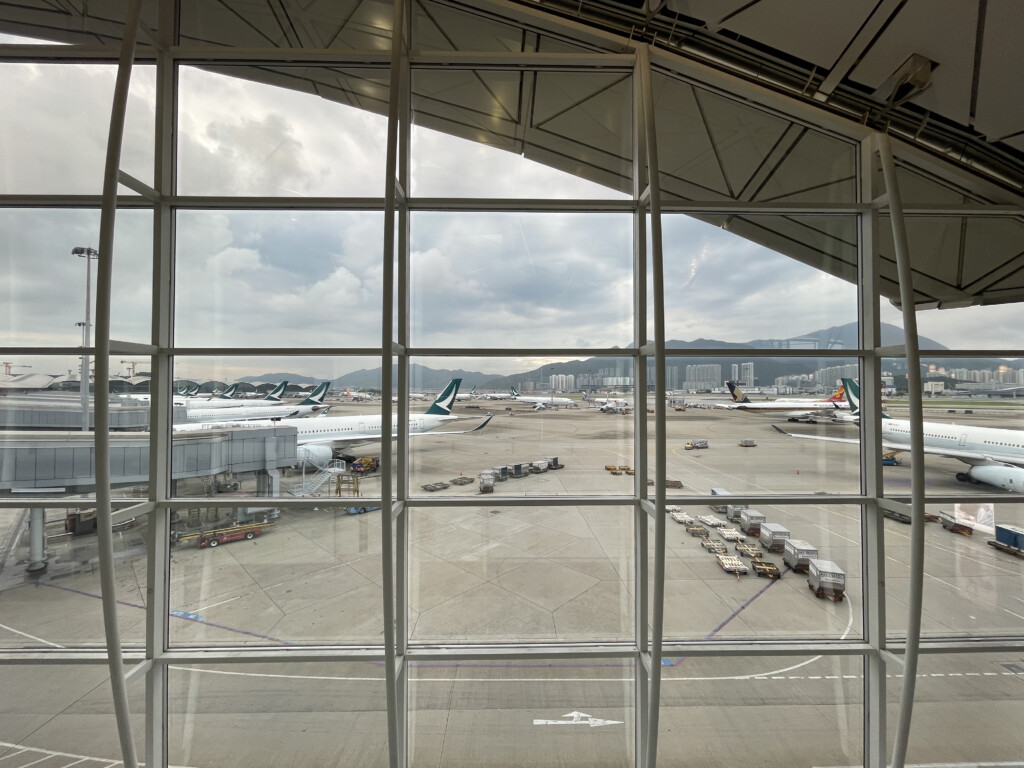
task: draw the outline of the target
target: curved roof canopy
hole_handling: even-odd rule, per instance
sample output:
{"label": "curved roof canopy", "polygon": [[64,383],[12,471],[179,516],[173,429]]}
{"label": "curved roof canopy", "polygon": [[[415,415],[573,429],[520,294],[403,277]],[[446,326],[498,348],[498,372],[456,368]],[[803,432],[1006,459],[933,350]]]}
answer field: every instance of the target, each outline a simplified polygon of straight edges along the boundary
{"label": "curved roof canopy", "polygon": [[[417,124],[518,153],[625,193],[632,192],[632,54],[638,44],[650,45],[661,190],[668,210],[687,212],[845,279],[857,280],[858,234],[854,213],[882,191],[879,169],[861,164],[862,144],[878,131],[893,136],[919,307],[1017,302],[1024,297],[1024,101],[1019,98],[1018,74],[1024,70],[1024,51],[1017,42],[1024,27],[1024,8],[1019,3],[976,0],[854,0],[825,4],[812,0],[576,0],[455,2],[414,0],[412,27],[412,115]],[[177,19],[177,56],[202,63],[200,48],[233,49],[238,65],[218,70],[385,114],[388,103],[392,7],[383,0],[146,0],[141,58],[151,57],[162,19]],[[22,0],[0,7],[0,31],[87,46],[117,44],[125,3]],[[895,258],[883,209],[880,246],[882,294],[898,298]],[[331,67],[301,67],[306,51],[335,57]],[[865,193],[859,180],[867,173],[873,192]]]}

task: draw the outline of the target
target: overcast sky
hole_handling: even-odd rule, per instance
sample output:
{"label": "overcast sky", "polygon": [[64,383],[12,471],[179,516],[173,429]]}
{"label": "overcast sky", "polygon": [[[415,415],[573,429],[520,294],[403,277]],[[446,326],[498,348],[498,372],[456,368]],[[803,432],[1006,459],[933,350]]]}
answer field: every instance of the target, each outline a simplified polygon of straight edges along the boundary
{"label": "overcast sky", "polygon": [[[423,347],[624,347],[632,341],[632,222],[627,214],[419,213],[411,219],[413,344]],[[384,216],[375,212],[185,211],[178,214],[176,342],[184,346],[379,346]],[[185,195],[311,196],[383,196],[386,120],[378,115],[305,94],[187,68],[181,73],[180,190]],[[856,320],[855,286],[707,223],[673,215],[664,220],[667,339],[745,341],[757,338],[787,338]],[[0,99],[19,108],[0,111],[1,190],[5,193],[99,194],[114,69],[108,66],[2,65]],[[95,210],[0,209],[0,270],[5,311],[0,345],[79,345],[85,300],[85,260],[71,255],[72,246],[97,246],[99,217]],[[412,194],[441,197],[621,198],[620,194],[509,153],[418,128],[414,133]],[[151,218],[145,211],[121,211],[115,241],[115,338],[149,341]],[[918,313],[919,332],[951,347],[1024,347],[1018,306]],[[121,168],[148,184],[152,182],[153,71],[140,66],[134,78]],[[182,360],[181,375],[217,378],[285,371],[330,378],[367,365],[367,359],[260,360],[221,359],[215,367]],[[468,356],[427,362],[437,368],[466,367],[504,375],[537,367],[541,359],[484,360]],[[75,360],[16,359],[39,372],[63,373]],[[901,326],[898,312],[883,301],[883,320]]]}

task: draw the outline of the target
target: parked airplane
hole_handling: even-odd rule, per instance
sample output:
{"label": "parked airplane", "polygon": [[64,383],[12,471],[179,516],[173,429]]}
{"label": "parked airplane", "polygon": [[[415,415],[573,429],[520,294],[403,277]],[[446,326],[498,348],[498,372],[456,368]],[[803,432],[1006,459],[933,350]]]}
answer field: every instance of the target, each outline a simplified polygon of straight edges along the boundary
{"label": "parked airplane", "polygon": [[465,401],[475,399],[476,395],[475,393],[476,387],[474,386],[469,393],[463,393],[456,396],[456,401]]}
{"label": "parked airplane", "polygon": [[370,401],[376,399],[374,395],[370,393],[366,393],[358,391],[351,392],[347,387],[345,390],[344,396],[349,398],[354,401]]}
{"label": "parked airplane", "polygon": [[620,410],[624,408],[631,407],[631,403],[627,400],[620,398],[602,397],[592,398],[584,391],[583,398],[584,401],[596,405],[602,410]]}
{"label": "parked airplane", "polygon": [[512,399],[521,402],[532,403],[536,405],[541,405],[546,408],[554,406],[569,407],[576,405],[575,401],[570,398],[565,397],[545,396],[521,396],[515,387],[510,387]]}
{"label": "parked airplane", "polygon": [[514,399],[514,395],[511,393],[485,393],[478,396],[484,399],[491,400],[503,400]]}
{"label": "parked airplane", "polygon": [[[298,459],[302,462],[321,466],[332,458],[335,447],[380,441],[382,434],[382,421],[380,413],[337,417],[323,416],[312,418],[286,418],[272,420],[229,422],[183,425],[176,426],[174,431],[191,431],[207,428],[293,426],[297,429]],[[471,429],[439,432],[434,430],[446,423],[458,419],[450,413],[461,379],[452,379],[425,413],[410,414],[408,426],[409,435],[417,435],[429,432],[433,434],[459,434],[482,430],[493,417],[490,413],[482,422]],[[392,436],[397,436],[397,414],[392,415]]]}
{"label": "parked airplane", "polygon": [[[1024,491],[1024,431],[999,428],[958,425],[950,423],[923,422],[924,453],[957,459],[969,465],[968,471],[956,473],[956,479],[964,482],[983,483],[1018,493]],[[910,421],[901,419],[893,419],[883,412],[881,422],[882,447],[889,452],[910,452]],[[842,379],[852,414],[859,414],[859,387],[852,379]],[[833,437],[821,435],[792,435],[798,437],[852,443],[859,443],[858,439]]]}
{"label": "parked airplane", "polygon": [[784,415],[790,421],[801,421],[814,422],[824,419],[834,420],[834,413],[839,410],[849,410],[850,406],[843,398],[844,391],[842,386],[830,397],[824,400],[802,399],[779,399],[771,401],[752,402],[736,385],[734,381],[725,381],[733,402],[716,404],[715,408],[750,411]]}
{"label": "parked airplane", "polygon": [[242,421],[258,419],[271,419],[290,418],[306,416],[330,407],[322,405],[328,388],[328,383],[324,382],[316,387],[307,398],[296,404],[267,402],[263,405],[241,406],[228,409],[203,407],[195,408],[189,406],[186,410],[186,423],[220,421],[228,419],[235,421]]}

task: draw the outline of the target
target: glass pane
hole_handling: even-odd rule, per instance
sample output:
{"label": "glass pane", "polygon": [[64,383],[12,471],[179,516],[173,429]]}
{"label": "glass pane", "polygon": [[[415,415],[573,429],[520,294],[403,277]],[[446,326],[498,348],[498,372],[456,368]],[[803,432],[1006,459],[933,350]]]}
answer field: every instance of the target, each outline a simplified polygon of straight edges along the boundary
{"label": "glass pane", "polygon": [[321,347],[379,347],[381,341],[383,217],[379,212],[241,211],[180,211],[177,215],[176,321],[174,335],[179,346],[210,347],[290,347],[298,345]]}
{"label": "glass pane", "polygon": [[607,347],[628,345],[632,339],[632,219],[625,214],[465,213],[420,212],[412,216],[412,270],[411,315],[412,337],[417,345],[465,347]]}
{"label": "glass pane", "polygon": [[455,768],[489,765],[544,766],[556,765],[574,768],[624,768],[634,765],[634,667],[630,662],[606,661],[592,663],[568,660],[548,661],[540,659],[532,662],[514,662],[462,664],[411,664],[409,745],[410,763],[415,768],[440,765]]}
{"label": "glass pane", "polygon": [[[105,641],[102,607],[95,505],[84,498],[81,507],[49,508],[34,505],[32,499],[26,499],[24,508],[0,509],[0,541],[10,542],[0,562],[0,610],[4,617],[0,632],[0,649],[38,649],[51,650],[104,647]],[[122,643],[137,646],[144,643],[145,636],[147,516],[126,517],[122,515],[115,520],[113,539],[119,627]]]}
{"label": "glass pane", "polygon": [[856,283],[857,255],[856,219],[852,217],[689,216],[672,215],[663,217],[666,299],[666,337],[674,345],[711,346],[718,342],[735,342],[755,348],[857,349],[857,320]]}
{"label": "glass pane", "polygon": [[[779,657],[685,658],[663,673],[658,755],[659,763],[723,767],[750,764],[752,751],[757,753],[756,761],[766,765],[848,766],[862,764],[863,716],[862,660],[858,657]],[[740,727],[744,738],[726,738]]]}
{"label": "glass pane", "polygon": [[[456,399],[452,409],[454,420],[428,415],[413,425],[410,447],[410,484],[413,495],[474,495],[491,493],[502,496],[593,494],[629,495],[633,491],[633,429],[632,362],[626,358],[592,358],[580,361],[492,358],[417,358],[424,364],[414,366],[413,391],[433,392],[454,368],[464,373],[459,393],[469,393],[470,399]],[[599,406],[591,397],[614,403]],[[605,382],[599,387],[581,382]],[[616,469],[614,477],[605,467]],[[426,404],[417,404],[417,413]]]}
{"label": "glass pane", "polygon": [[178,187],[180,194],[284,197],[303,196],[382,196],[384,192],[388,71],[321,67],[273,68],[222,67],[213,70],[182,67],[179,71],[178,142]]}
{"label": "glass pane", "polygon": [[168,756],[170,764],[212,768],[225,765],[364,766],[382,768],[388,766],[384,666],[370,661],[345,663],[267,664],[233,664],[220,667],[171,667],[169,674],[169,723]]}
{"label": "glass pane", "polygon": [[632,192],[632,96],[630,72],[551,72],[463,70],[446,68],[442,70],[419,69],[413,72],[413,118],[418,130],[414,133],[412,174],[414,195],[439,197],[532,198],[627,198]]}
{"label": "glass pane", "polygon": [[847,505],[811,504],[749,507],[739,503],[729,505],[716,499],[707,506],[670,506],[670,519],[666,521],[666,574],[665,635],[668,640],[737,640],[816,637],[852,640],[861,636],[860,509]]}
{"label": "glass pane", "polygon": [[[1020,654],[965,654],[922,655],[919,660],[913,719],[907,751],[907,764],[966,764],[1011,766],[1019,762],[1024,750],[1024,733],[1017,725],[1024,717],[1021,680],[1022,668]],[[902,677],[895,672],[888,681],[888,725],[890,749],[895,735]]]}
{"label": "glass pane", "polygon": [[631,510],[621,507],[590,507],[542,508],[494,505],[486,507],[413,509],[410,513],[410,639],[414,642],[486,642],[605,641],[630,639],[634,632],[631,590],[633,567],[633,524]]}
{"label": "glass pane", "polygon": [[[89,307],[90,341],[95,344],[97,307],[99,211],[94,209],[49,209],[15,208],[0,210],[0,273],[6,277],[0,287],[0,299],[5,307],[0,312],[0,344],[14,346],[76,346],[83,344],[87,294]],[[152,213],[147,210],[121,210],[116,216],[112,281],[111,335],[114,339],[148,343],[151,339],[150,324],[152,300]],[[77,366],[77,360],[49,367],[40,372],[56,374]]]}
{"label": "glass pane", "polygon": [[[1020,597],[1024,592],[1024,560],[1020,556],[1024,546],[1024,504],[972,503],[965,501],[950,505],[926,505],[925,574],[923,598],[922,635],[934,637],[952,637],[1019,636],[1024,633],[1024,603]],[[890,635],[905,636],[910,572],[910,528],[906,521],[896,518],[885,522],[887,620]]]}
{"label": "glass pane", "polygon": [[176,508],[171,522],[172,538],[170,588],[170,643],[174,646],[222,645],[381,644],[383,630],[379,501],[368,500],[354,507],[347,499],[300,509],[281,509],[269,503],[240,506],[210,500]]}
{"label": "glass pane", "polygon": [[795,123],[750,104],[738,102],[655,71],[652,78],[661,188],[666,201],[730,199],[749,201],[826,202],[853,202],[856,198],[856,150],[853,145]]}
{"label": "glass pane", "polygon": [[[669,390],[666,427],[668,479],[679,481],[688,493],[708,494],[713,487],[724,487],[733,493],[759,495],[767,493],[858,493],[860,489],[860,467],[857,423],[840,389],[840,377],[855,376],[858,369],[853,358],[721,358],[703,358],[694,353],[692,357],[672,356],[667,363],[667,385],[681,387]],[[804,340],[809,344],[834,345],[841,349],[841,340],[822,335]],[[648,449],[652,457],[656,454],[652,422]],[[653,400],[648,400],[648,411],[654,408]]]}
{"label": "glass pane", "polygon": [[[111,697],[107,665],[100,664],[21,665],[0,665],[0,685],[7,694],[0,699],[0,731],[4,734],[0,746],[0,757],[7,766],[107,766],[120,764],[122,757]],[[143,755],[145,694],[144,678],[137,678],[126,688],[137,754]]]}
{"label": "glass pane", "polygon": [[[110,118],[117,66],[105,64],[39,64],[5,63],[0,66],[0,103],[17,104],[19,108],[0,111],[0,135],[4,136],[0,157],[4,170],[0,178],[0,194],[101,194]],[[121,170],[152,187],[155,107],[155,68],[137,64],[132,71],[120,165]],[[121,186],[118,194],[135,194]]]}

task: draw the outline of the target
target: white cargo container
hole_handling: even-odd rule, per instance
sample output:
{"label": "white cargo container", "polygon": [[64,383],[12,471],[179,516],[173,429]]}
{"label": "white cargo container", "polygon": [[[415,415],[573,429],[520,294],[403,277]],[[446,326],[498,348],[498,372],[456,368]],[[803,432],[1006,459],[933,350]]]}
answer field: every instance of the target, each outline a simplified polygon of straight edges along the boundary
{"label": "white cargo container", "polygon": [[828,597],[836,602],[845,598],[845,574],[839,566],[831,561],[812,558],[809,563],[808,577],[808,586],[818,598]]}
{"label": "white cargo container", "polygon": [[818,549],[813,545],[803,540],[789,539],[784,542],[784,547],[783,562],[794,571],[804,573],[808,572],[809,564],[810,560],[818,557]]}
{"label": "white cargo container", "polygon": [[783,551],[785,543],[790,537],[790,531],[780,524],[763,522],[760,527],[759,540],[760,544],[766,551],[775,552],[779,552]]}
{"label": "white cargo container", "polygon": [[752,536],[759,536],[761,527],[765,522],[765,515],[757,510],[749,509],[744,509],[740,511],[739,522],[740,529],[745,533]]}
{"label": "white cargo container", "polygon": [[[721,513],[726,511],[726,504],[720,499],[714,499],[709,505],[712,511]],[[732,495],[728,490],[718,487],[712,487],[710,491],[711,495],[717,497],[726,497]]]}

